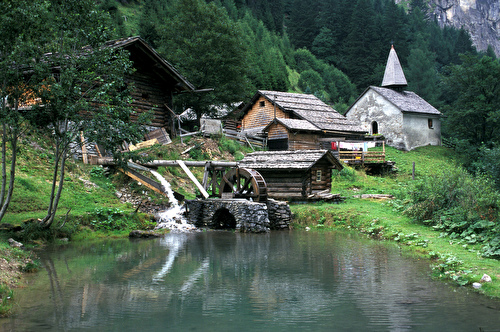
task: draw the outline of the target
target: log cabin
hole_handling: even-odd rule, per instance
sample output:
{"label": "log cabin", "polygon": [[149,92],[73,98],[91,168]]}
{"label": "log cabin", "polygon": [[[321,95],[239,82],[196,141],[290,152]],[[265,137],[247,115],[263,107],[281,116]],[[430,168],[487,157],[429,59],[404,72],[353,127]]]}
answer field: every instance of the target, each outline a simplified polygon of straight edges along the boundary
{"label": "log cabin", "polygon": [[130,54],[130,59],[133,63],[135,70],[133,74],[126,77],[127,82],[133,85],[132,95],[133,101],[132,106],[137,113],[141,113],[153,110],[154,116],[151,125],[154,129],[165,128],[170,135],[175,136],[175,115],[173,112],[173,99],[174,95],[185,92],[195,92],[195,87],[184,77],[167,61],[163,58],[147,43],[140,37],[131,37],[107,42],[105,46],[115,48],[119,48],[127,50]]}
{"label": "log cabin", "polygon": [[242,132],[253,134],[260,132],[267,136],[267,146],[269,150],[292,150],[319,149],[328,146],[331,142],[348,139],[363,139],[366,131],[353,121],[349,120],[312,94],[304,94],[259,90],[253,97],[251,101],[242,108]]}
{"label": "log cabin", "polygon": [[343,164],[328,150],[302,150],[300,151],[274,151],[254,152],[247,155],[244,159],[239,162],[240,167],[255,169],[261,174],[266,182],[268,197],[277,199],[296,200],[304,200],[319,192],[331,192],[332,169],[342,170]]}

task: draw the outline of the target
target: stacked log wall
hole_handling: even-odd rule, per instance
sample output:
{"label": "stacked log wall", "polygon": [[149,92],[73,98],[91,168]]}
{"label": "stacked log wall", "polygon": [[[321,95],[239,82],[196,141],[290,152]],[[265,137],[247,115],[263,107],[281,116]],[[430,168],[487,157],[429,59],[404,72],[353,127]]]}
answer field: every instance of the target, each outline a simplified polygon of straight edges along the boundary
{"label": "stacked log wall", "polygon": [[[326,190],[331,190],[331,186],[332,170],[331,166],[325,161],[321,160],[313,166],[310,171],[311,185],[311,194],[317,193]],[[317,172],[319,169],[321,172],[321,179],[319,182],[317,179]]]}
{"label": "stacked log wall", "polygon": [[166,127],[169,123],[167,111],[164,105],[170,103],[170,96],[166,94],[158,79],[156,79],[151,75],[147,73],[137,71],[127,79],[128,83],[132,83],[134,87],[131,92],[131,97],[133,98],[132,107],[137,113],[136,115],[132,115],[131,119],[135,122],[140,114],[153,110],[153,118],[151,122],[151,126],[158,127]]}
{"label": "stacked log wall", "polygon": [[281,124],[280,123],[276,123],[276,124],[271,125],[268,132],[268,140],[279,139],[287,139],[289,138],[289,134],[287,129]]}
{"label": "stacked log wall", "polygon": [[314,150],[320,148],[319,139],[317,134],[290,134],[288,143],[289,145],[289,150]]}
{"label": "stacked log wall", "polygon": [[[277,107],[275,108],[273,104],[268,100],[265,97],[261,96],[252,106],[251,108],[243,118],[242,122],[242,126],[243,130],[247,130],[252,128],[263,127],[268,125],[275,117],[275,111],[277,118],[288,118],[288,115],[279,108]],[[260,106],[262,101],[264,102],[264,106]]]}
{"label": "stacked log wall", "polygon": [[276,198],[296,198],[305,197],[307,194],[309,177],[305,175],[304,171],[295,171],[289,172],[277,169],[279,170],[271,171],[258,170],[264,178],[266,182],[269,197]]}

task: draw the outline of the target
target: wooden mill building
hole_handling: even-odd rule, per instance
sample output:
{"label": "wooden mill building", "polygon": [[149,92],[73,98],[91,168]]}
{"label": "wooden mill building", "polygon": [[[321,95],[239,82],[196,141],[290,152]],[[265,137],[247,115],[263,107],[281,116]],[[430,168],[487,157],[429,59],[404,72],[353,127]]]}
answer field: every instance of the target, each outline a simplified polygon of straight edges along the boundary
{"label": "wooden mill building", "polygon": [[331,189],[332,169],[341,170],[343,167],[341,162],[328,150],[303,150],[301,151],[274,151],[256,152],[248,154],[244,159],[239,162],[240,167],[255,169],[264,177],[267,187],[268,197],[279,199],[296,200],[301,200],[311,198],[317,194],[324,193],[330,193]]}
{"label": "wooden mill building", "polygon": [[346,118],[331,107],[312,94],[304,94],[259,90],[253,97],[251,101],[242,108],[242,121],[241,130],[252,134],[263,133],[267,136],[267,145],[270,150],[300,150],[328,148],[332,142],[349,139],[362,139],[366,131],[354,122]]}
{"label": "wooden mill building", "polygon": [[176,125],[175,118],[173,111],[173,101],[174,95],[184,92],[195,92],[195,87],[185,78],[167,61],[163,58],[147,43],[141,37],[131,37],[107,42],[105,46],[115,48],[121,48],[127,50],[130,54],[130,58],[136,71],[127,77],[127,82],[133,85],[132,95],[133,99],[132,107],[138,114],[152,110],[154,114],[151,125],[153,129],[160,128],[165,128],[170,135],[175,135],[174,125]]}

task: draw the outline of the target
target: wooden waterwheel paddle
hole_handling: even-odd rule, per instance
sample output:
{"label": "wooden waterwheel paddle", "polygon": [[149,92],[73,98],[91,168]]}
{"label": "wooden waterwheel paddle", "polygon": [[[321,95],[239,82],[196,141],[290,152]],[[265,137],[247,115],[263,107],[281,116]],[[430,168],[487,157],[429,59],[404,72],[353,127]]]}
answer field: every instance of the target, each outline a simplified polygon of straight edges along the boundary
{"label": "wooden waterwheel paddle", "polygon": [[220,187],[220,193],[222,198],[241,198],[259,202],[263,202],[267,200],[267,187],[264,178],[256,171],[252,169],[242,168],[235,168],[231,169],[223,175]]}

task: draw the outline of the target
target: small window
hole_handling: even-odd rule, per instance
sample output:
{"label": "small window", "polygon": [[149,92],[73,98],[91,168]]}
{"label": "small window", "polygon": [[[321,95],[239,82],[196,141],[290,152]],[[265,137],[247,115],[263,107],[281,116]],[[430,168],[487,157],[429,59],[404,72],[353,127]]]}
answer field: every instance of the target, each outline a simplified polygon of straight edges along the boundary
{"label": "small window", "polygon": [[433,129],[433,119],[428,119],[428,125],[429,129]]}
{"label": "small window", "polygon": [[377,135],[379,133],[378,130],[378,123],[375,121],[373,121],[372,124],[372,135]]}
{"label": "small window", "polygon": [[259,104],[260,107],[265,107],[265,101],[260,101]]}
{"label": "small window", "polygon": [[321,170],[317,170],[316,173],[316,181],[318,182],[322,180],[322,172]]}

